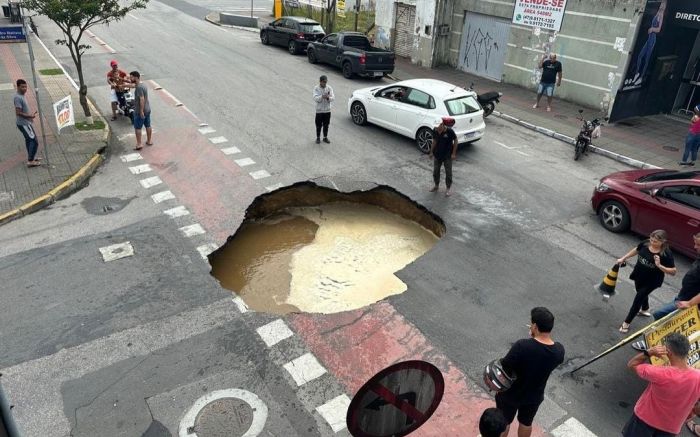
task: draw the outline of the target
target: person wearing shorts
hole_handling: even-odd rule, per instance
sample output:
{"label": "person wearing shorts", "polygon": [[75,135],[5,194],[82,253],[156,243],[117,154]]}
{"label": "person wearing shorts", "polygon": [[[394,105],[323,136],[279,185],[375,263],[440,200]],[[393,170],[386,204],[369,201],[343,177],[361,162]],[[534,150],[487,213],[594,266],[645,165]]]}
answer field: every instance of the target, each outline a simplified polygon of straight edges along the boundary
{"label": "person wearing shorts", "polygon": [[130,73],[130,79],[134,86],[134,117],[133,124],[135,129],[136,141],[135,150],[142,150],[142,128],[146,127],[147,138],[146,145],[153,146],[152,138],[151,119],[151,110],[148,95],[148,88],[140,81],[140,74],[137,70]]}
{"label": "person wearing shorts", "polygon": [[561,86],[562,74],[562,66],[561,62],[557,61],[557,55],[551,52],[549,56],[544,58],[540,66],[542,73],[540,82],[538,87],[536,103],[533,105],[533,109],[539,108],[539,103],[543,95],[547,95],[547,111],[551,112],[551,105],[554,92],[555,86]]}
{"label": "person wearing shorts", "polygon": [[112,121],[117,120],[117,109],[119,104],[124,105],[126,104],[124,94],[128,85],[128,80],[125,72],[118,68],[118,64],[116,60],[113,60],[109,63],[111,68],[107,74],[108,83],[110,86],[110,96],[112,112],[113,112]]}
{"label": "person wearing shorts", "polygon": [[554,369],[564,362],[565,351],[563,345],[552,340],[551,333],[554,322],[554,316],[546,307],[535,307],[531,311],[530,338],[518,340],[500,362],[507,373],[516,378],[509,390],[496,394],[496,407],[502,411],[508,424],[505,435],[507,435],[511,424],[517,415],[519,424],[518,437],[529,437],[532,432],[532,423],[540,405],[544,399],[544,392],[549,376]]}

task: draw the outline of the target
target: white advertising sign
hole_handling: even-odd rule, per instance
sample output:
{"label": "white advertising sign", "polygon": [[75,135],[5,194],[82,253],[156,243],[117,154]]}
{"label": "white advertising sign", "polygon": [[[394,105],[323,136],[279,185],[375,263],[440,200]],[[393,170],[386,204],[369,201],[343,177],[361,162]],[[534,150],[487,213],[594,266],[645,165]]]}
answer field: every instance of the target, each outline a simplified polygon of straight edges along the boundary
{"label": "white advertising sign", "polygon": [[306,5],[310,5],[315,8],[326,8],[327,6],[327,0],[298,0],[298,3],[301,4]]}
{"label": "white advertising sign", "polygon": [[560,31],[566,5],[566,0],[516,0],[514,10],[512,22],[515,24],[540,28],[547,30]]}
{"label": "white advertising sign", "polygon": [[57,126],[59,133],[62,128],[72,125],[75,125],[74,113],[71,96],[70,95],[53,104]]}

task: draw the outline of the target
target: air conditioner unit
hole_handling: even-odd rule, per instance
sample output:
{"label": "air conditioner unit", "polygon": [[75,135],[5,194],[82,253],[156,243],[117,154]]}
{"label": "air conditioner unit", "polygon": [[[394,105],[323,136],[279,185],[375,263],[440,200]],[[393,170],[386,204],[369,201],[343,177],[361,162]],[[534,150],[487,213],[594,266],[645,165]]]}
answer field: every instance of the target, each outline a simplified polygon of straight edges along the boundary
{"label": "air conditioner unit", "polygon": [[438,35],[441,36],[448,36],[450,32],[450,28],[449,24],[440,24],[438,28]]}

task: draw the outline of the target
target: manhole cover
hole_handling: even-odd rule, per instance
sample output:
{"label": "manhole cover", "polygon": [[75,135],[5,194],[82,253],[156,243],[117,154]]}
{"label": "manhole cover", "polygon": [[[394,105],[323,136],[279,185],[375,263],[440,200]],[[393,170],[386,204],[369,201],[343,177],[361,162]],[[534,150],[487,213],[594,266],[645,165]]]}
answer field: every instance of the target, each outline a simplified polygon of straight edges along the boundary
{"label": "manhole cover", "polygon": [[445,226],[441,219],[410,199],[387,186],[377,186],[369,190],[344,192],[310,183],[302,183],[258,197],[246,212],[246,218],[234,236],[210,257],[212,273],[224,287],[237,293],[252,310],[283,314],[292,312],[333,313],[358,309],[407,290],[407,286],[395,274],[430,250],[445,233]]}
{"label": "manhole cover", "polygon": [[252,424],[254,411],[250,405],[242,399],[232,398],[223,398],[214,401],[206,405],[199,413],[195,421],[194,431],[198,437],[241,437],[249,430]]}
{"label": "manhole cover", "polygon": [[661,147],[664,149],[664,150],[676,152],[679,151],[679,148],[674,146],[667,146],[669,145]]}

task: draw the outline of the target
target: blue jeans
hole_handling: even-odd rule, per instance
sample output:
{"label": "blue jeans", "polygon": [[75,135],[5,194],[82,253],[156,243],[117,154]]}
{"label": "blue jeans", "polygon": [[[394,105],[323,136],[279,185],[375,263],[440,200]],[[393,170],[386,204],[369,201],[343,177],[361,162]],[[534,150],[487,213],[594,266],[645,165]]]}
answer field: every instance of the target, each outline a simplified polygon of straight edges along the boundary
{"label": "blue jeans", "polygon": [[35,159],[38,148],[38,144],[37,137],[32,125],[28,124],[29,125],[17,125],[18,128],[22,133],[25,139],[25,144],[28,156],[28,161],[34,161]]}
{"label": "blue jeans", "polygon": [[554,93],[555,83],[540,83],[538,87],[538,95],[545,95],[549,97],[552,97]]}
{"label": "blue jeans", "polygon": [[150,111],[146,113],[145,113],[143,118],[141,117],[136,113],[134,115],[133,126],[134,124],[135,129],[142,129],[143,127],[150,128],[151,126],[151,113]]}
{"label": "blue jeans", "polygon": [[698,150],[700,143],[700,134],[696,134],[688,133],[685,143],[685,147],[683,155],[682,162],[688,162],[689,157],[692,160],[689,162],[694,162],[697,160]]}
{"label": "blue jeans", "polygon": [[653,313],[653,316],[654,320],[658,320],[669,314],[677,309],[676,304],[679,300],[677,296],[673,302],[664,305]]}

